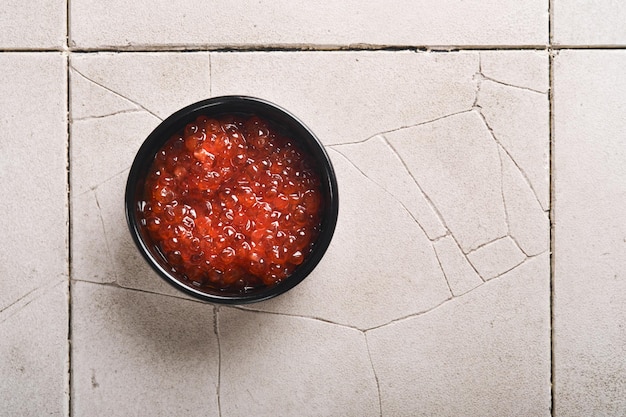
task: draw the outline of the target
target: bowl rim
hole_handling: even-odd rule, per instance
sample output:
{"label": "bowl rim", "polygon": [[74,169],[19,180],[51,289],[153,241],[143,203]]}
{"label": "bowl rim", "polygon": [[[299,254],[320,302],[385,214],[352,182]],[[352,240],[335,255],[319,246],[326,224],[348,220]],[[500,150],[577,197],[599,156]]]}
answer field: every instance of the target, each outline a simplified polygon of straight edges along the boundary
{"label": "bowl rim", "polygon": [[[329,246],[335,231],[338,216],[339,204],[336,174],[326,149],[319,139],[300,119],[282,107],[264,99],[242,95],[228,95],[209,98],[188,105],[173,113],[159,124],[146,138],[135,155],[128,175],[125,191],[125,217],[133,240],[143,257],[159,276],[171,285],[197,299],[218,304],[244,304],[258,302],[273,298],[293,288],[305,279],[319,263]],[[260,109],[279,116],[291,124],[287,129],[291,130],[295,127],[300,133],[295,139],[309,153],[314,152],[313,158],[318,162],[325,197],[327,200],[322,219],[322,228],[315,242],[313,250],[290,276],[278,284],[258,291],[245,294],[228,295],[212,294],[204,292],[187,285],[177,278],[158,261],[142,237],[139,222],[135,216],[138,200],[136,199],[139,183],[143,182],[142,167],[151,165],[157,152],[176,130],[180,129],[200,114],[216,115],[234,113],[253,113]],[[243,106],[241,111],[221,110],[224,106]],[[281,124],[266,115],[260,116],[273,123]]]}

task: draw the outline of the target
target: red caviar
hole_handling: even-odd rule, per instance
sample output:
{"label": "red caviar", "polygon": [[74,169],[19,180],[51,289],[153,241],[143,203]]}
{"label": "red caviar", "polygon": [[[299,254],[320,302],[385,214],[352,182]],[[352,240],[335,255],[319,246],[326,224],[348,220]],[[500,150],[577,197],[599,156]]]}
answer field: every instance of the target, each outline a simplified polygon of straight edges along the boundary
{"label": "red caviar", "polygon": [[266,121],[256,116],[225,116],[216,119],[200,116],[170,139],[157,154],[146,180],[141,222],[175,273],[188,283],[201,290],[216,289],[228,292],[245,292],[265,286],[271,286],[285,279],[302,263],[310,251],[319,232],[322,202],[320,180],[311,160],[288,138]]}

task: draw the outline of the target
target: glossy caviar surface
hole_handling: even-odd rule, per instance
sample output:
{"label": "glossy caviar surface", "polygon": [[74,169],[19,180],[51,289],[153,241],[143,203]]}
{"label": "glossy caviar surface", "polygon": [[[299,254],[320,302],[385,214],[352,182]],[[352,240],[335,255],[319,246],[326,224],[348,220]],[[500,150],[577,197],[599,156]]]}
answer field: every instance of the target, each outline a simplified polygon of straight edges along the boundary
{"label": "glossy caviar surface", "polygon": [[200,116],[168,141],[157,154],[146,179],[144,199],[141,205],[141,223],[175,274],[188,284],[200,290],[216,290],[228,293],[244,293],[263,287],[272,286],[288,277],[304,260],[311,250],[319,231],[322,203],[319,177],[308,157],[286,136],[268,122],[256,116],[226,116],[215,118]]}

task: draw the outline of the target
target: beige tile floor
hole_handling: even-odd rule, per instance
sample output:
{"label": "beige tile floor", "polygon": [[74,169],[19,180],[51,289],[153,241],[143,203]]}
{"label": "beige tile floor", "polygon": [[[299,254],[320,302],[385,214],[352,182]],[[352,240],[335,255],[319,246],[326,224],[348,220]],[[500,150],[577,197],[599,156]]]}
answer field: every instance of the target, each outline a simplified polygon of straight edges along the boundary
{"label": "beige tile floor", "polygon": [[[626,416],[626,142],[626,5],[617,1],[550,0],[348,1],[325,4],[300,1],[94,1],[8,0],[0,4],[0,196],[8,211],[0,225],[3,259],[0,265],[0,416],[561,416]],[[237,308],[195,302],[168,286],[143,262],[130,238],[123,215],[123,191],[130,163],[146,135],[173,111],[201,99],[230,93],[262,97],[289,109],[314,130],[326,147],[337,172],[341,199],[340,217],[331,247],[314,273],[295,289],[273,300]]]}

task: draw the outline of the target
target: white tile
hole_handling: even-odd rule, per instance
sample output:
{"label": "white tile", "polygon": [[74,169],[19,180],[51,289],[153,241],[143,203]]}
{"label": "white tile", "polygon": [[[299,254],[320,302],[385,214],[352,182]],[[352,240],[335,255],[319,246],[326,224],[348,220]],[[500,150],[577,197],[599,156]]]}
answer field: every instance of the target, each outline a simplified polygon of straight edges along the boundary
{"label": "white tile", "polygon": [[470,109],[475,99],[476,84],[473,78],[478,69],[478,53],[456,53],[452,54],[399,52],[310,52],[284,53],[211,53],[211,79],[213,95],[238,94],[257,96],[271,101],[287,109],[303,120],[326,145],[362,141],[380,133],[432,120],[450,114]]}
{"label": "white tile", "polygon": [[327,45],[375,44],[382,45],[534,45],[547,43],[548,31],[548,5],[545,1],[531,0],[521,2],[514,0],[457,0],[441,3],[432,1],[415,4],[406,0],[396,0],[385,2],[361,2],[353,0],[323,5],[304,1],[284,1],[266,2],[242,1],[235,4],[224,0],[207,3],[197,0],[188,0],[164,4],[156,8],[149,2],[116,0],[105,3],[77,1],[70,2],[72,44],[81,47],[140,47],[150,45],[185,46],[304,45],[308,44]]}
{"label": "white tile", "polygon": [[65,60],[59,53],[0,53],[0,71],[4,80],[0,85],[0,108],[2,115],[0,122],[0,190],[6,208],[0,226],[0,235],[5,243],[0,270],[0,311],[32,291],[51,282],[67,279],[68,266],[67,231],[67,188],[66,73]]}
{"label": "white tile", "polygon": [[563,416],[586,415],[622,415],[626,409],[626,364],[626,314],[624,308],[626,301],[626,226],[623,209],[626,204],[626,170],[625,111],[626,79],[623,75],[626,67],[626,53],[622,51],[562,51],[555,59],[554,121],[555,137],[554,161],[555,189],[554,222],[555,254],[554,298],[555,314],[555,412]]}
{"label": "white tile", "polygon": [[532,259],[497,280],[488,282],[464,296],[457,298],[426,314],[393,323],[366,333],[376,374],[379,382],[382,402],[382,415],[397,416],[550,416],[550,334],[549,303],[549,257],[544,255]]}
{"label": "white tile", "polygon": [[480,247],[474,251],[468,253],[468,259],[480,274],[483,279],[488,280],[495,278],[512,269],[524,261],[526,257],[514,240],[507,236]]}
{"label": "white tile", "polygon": [[63,280],[45,286],[30,294],[18,303],[0,313],[0,376],[0,413],[4,415],[35,416],[67,416],[69,400],[68,369],[68,311],[67,282]]}
{"label": "white tile", "polygon": [[595,1],[577,0],[555,0],[553,6],[553,43],[561,45],[626,45],[626,3],[616,0]]}
{"label": "white tile", "polygon": [[0,48],[13,49],[38,49],[51,48],[60,49],[66,44],[66,2],[49,0],[31,0],[27,1],[13,0],[3,0],[0,8]]}
{"label": "white tile", "polygon": [[364,334],[359,331],[315,320],[254,312],[248,312],[222,307],[218,314],[218,325],[222,358],[220,393],[222,415],[233,416],[298,416],[380,416],[380,411],[376,380],[369,357]]}
{"label": "white tile", "polygon": [[72,287],[72,414],[117,416],[140,415],[163,416],[179,415],[194,416],[219,416],[217,394],[219,359],[219,349],[214,327],[214,313],[211,305],[91,283],[73,282]]}
{"label": "white tile", "polygon": [[467,252],[483,244],[508,234],[501,192],[500,164],[497,145],[485,124],[476,111],[469,111],[464,113],[448,117],[434,122],[385,134],[390,144],[399,154],[416,180],[441,214],[447,227],[457,239],[463,251]]}

